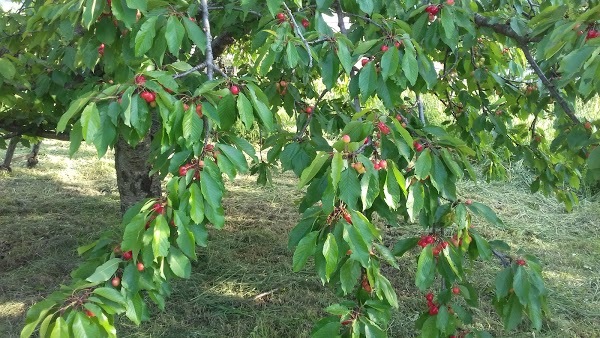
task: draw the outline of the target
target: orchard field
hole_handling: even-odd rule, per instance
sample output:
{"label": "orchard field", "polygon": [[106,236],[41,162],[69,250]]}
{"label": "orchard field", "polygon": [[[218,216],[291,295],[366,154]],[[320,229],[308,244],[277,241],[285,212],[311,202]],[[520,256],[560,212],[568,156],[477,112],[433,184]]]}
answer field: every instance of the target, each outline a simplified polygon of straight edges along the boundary
{"label": "orchard field", "polygon": [[[151,307],[152,319],[137,327],[122,316],[117,327],[121,337],[307,337],[316,321],[325,315],[322,309],[338,300],[333,293],[321,285],[311,266],[298,273],[292,273],[292,251],[287,248],[288,234],[299,219],[293,201],[301,196],[295,177],[289,173],[279,173],[273,177],[273,184],[263,188],[255,184],[255,177],[242,176],[226,183],[228,192],[224,200],[227,218],[224,230],[210,232],[208,248],[200,248],[190,280],[174,280],[174,293],[167,301],[167,312]],[[12,173],[1,173],[0,181],[0,337],[18,337],[27,308],[70,280],[69,272],[78,265],[77,247],[94,240],[105,230],[119,232],[119,202],[111,153],[99,161],[93,149],[85,146],[72,160],[68,159],[68,142],[44,141],[40,155],[40,163],[36,169],[24,169],[22,157],[28,150],[18,147]],[[475,270],[473,281],[480,292],[481,309],[475,313],[476,327],[487,330],[495,337],[600,337],[600,242],[599,199],[586,190],[580,204],[572,213],[566,213],[562,204],[538,194],[530,194],[525,183],[532,178],[519,162],[508,165],[511,180],[507,182],[461,181],[459,185],[464,197],[490,205],[506,223],[506,229],[498,229],[479,220],[474,223],[476,228],[488,237],[506,239],[508,243],[537,255],[543,264],[551,314],[540,332],[533,332],[523,325],[513,332],[504,332],[498,316],[490,305],[494,276],[501,265],[477,263],[470,268]],[[414,284],[414,271],[410,268],[418,253],[416,248],[400,259],[400,270],[385,270],[397,291],[401,306],[394,314],[388,333],[389,337],[415,337],[414,321],[426,307],[425,300]],[[418,226],[401,224],[390,227],[380,223],[385,230],[385,243],[390,247],[402,236],[415,235]]]}

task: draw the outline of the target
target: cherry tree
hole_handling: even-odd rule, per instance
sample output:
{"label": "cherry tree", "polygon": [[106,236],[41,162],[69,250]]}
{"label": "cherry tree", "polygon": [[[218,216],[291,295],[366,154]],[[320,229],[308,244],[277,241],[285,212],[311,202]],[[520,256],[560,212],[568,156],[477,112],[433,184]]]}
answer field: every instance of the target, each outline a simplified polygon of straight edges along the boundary
{"label": "cherry tree", "polygon": [[[96,147],[99,157],[114,147],[123,213],[122,238],[104,237],[78,250],[85,260],[72,274],[73,281],[29,309],[21,336],[28,337],[37,329],[40,336],[115,337],[114,317],[122,314],[138,325],[149,318],[148,299],[164,310],[172,279],[189,277],[198,246],[207,246],[207,228],[226,227],[222,199],[225,192],[224,178],[250,172],[257,175],[259,183],[267,184],[274,166],[295,172],[305,193],[299,206],[301,219],[288,237],[295,271],[302,270],[311,259],[317,276],[347,299],[324,310],[330,315],[314,325],[314,337],[352,336],[384,337],[392,311],[401,304],[382,267],[398,268],[397,258],[411,251],[417,254],[415,285],[423,294],[423,311],[416,323],[423,337],[484,337],[490,334],[473,328],[472,310],[479,305],[478,292],[470,282],[478,273],[466,268],[470,261],[480,260],[502,265],[494,284],[494,304],[508,331],[526,319],[535,330],[542,327],[547,297],[539,260],[498,240],[489,240],[471,226],[476,217],[498,227],[505,226],[490,207],[462,196],[456,186],[460,179],[476,179],[475,162],[489,179],[506,178],[505,160],[521,160],[536,175],[530,189],[555,196],[570,210],[577,202],[576,192],[582,181],[600,177],[599,122],[582,115],[576,108],[596,96],[600,88],[600,42],[596,28],[600,6],[593,1],[448,1],[442,2],[362,0],[267,0],[217,1],[66,0],[49,2],[25,1],[20,9],[2,16],[0,60],[0,131],[5,139],[18,135],[68,137],[74,153],[83,141]],[[400,239],[392,246],[385,246],[382,225],[396,225],[400,221],[410,221],[423,235]],[[441,120],[423,109],[422,96],[432,94],[444,107]],[[248,132],[260,131],[259,149],[247,140]],[[293,129],[286,128],[284,116],[294,122]]]}

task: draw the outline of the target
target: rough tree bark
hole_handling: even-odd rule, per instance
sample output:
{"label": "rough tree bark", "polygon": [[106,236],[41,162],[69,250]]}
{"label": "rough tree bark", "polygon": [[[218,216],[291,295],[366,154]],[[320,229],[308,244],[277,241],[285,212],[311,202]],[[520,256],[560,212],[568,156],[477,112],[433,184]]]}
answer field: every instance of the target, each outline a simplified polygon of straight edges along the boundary
{"label": "rough tree bark", "polygon": [[148,135],[145,140],[141,142],[135,147],[131,147],[125,140],[120,137],[115,146],[115,166],[117,178],[117,183],[120,196],[120,202],[121,212],[123,213],[130,207],[141,200],[152,197],[159,197],[161,194],[161,181],[158,175],[149,175],[152,166],[147,162],[150,157],[151,145],[151,139]]}
{"label": "rough tree bark", "polygon": [[28,168],[32,168],[37,165],[38,161],[38,155],[42,141],[39,141],[32,146],[32,149],[30,153],[27,157],[27,166]]}
{"label": "rough tree bark", "polygon": [[4,161],[0,166],[0,170],[12,171],[10,165],[12,161],[16,147],[20,139],[21,138],[17,136],[12,138],[11,138],[8,145],[5,156]]}

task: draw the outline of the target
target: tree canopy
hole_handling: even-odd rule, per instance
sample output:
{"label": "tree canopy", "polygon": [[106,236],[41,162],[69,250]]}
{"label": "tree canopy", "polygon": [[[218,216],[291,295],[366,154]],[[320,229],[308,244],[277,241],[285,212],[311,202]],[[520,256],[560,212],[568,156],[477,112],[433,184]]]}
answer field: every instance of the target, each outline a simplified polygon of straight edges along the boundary
{"label": "tree canopy", "polygon": [[[168,180],[164,196],[142,201],[124,214],[122,238],[105,237],[79,250],[86,260],[72,275],[74,281],[30,309],[22,336],[29,336],[39,327],[40,336],[115,336],[114,316],[123,314],[137,324],[148,318],[148,299],[163,309],[172,277],[188,277],[197,247],[207,245],[207,227],[223,228],[226,220],[221,200],[225,193],[224,175],[232,179],[239,173],[255,173],[259,183],[266,184],[275,165],[295,173],[306,193],[299,205],[301,220],[290,234],[294,271],[301,270],[311,258],[318,277],[349,300],[326,308],[331,315],[315,325],[313,334],[318,337],[351,336],[384,337],[391,310],[399,305],[393,286],[382,270],[383,264],[398,268],[396,258],[411,250],[420,250],[414,283],[426,295],[427,307],[416,322],[423,337],[486,336],[472,327],[471,308],[478,305],[478,293],[469,282],[468,261],[498,258],[503,267],[496,280],[494,303],[507,329],[514,329],[526,316],[536,330],[542,326],[546,294],[539,262],[532,256],[514,252],[502,240],[488,241],[470,225],[476,217],[499,227],[505,226],[489,206],[462,197],[455,184],[462,178],[476,179],[473,163],[478,162],[489,179],[506,178],[505,161],[522,160],[536,175],[530,190],[555,195],[570,210],[577,202],[577,191],[582,181],[600,178],[599,122],[581,114],[578,107],[597,96],[600,89],[600,36],[596,28],[600,13],[598,1],[475,1],[449,0],[442,2],[363,0],[267,0],[215,1],[65,0],[61,1],[24,1],[22,7],[0,17],[0,135],[68,136],[74,153],[83,141],[94,145],[101,157],[121,138],[133,147],[153,132],[151,162],[156,173]],[[424,230],[422,237],[402,239],[389,248],[384,242],[380,224],[392,225],[406,219]],[[441,114],[424,111],[421,97],[433,94],[444,108]],[[252,145],[250,133],[258,131],[260,140]],[[443,287],[432,292],[435,280]]]}

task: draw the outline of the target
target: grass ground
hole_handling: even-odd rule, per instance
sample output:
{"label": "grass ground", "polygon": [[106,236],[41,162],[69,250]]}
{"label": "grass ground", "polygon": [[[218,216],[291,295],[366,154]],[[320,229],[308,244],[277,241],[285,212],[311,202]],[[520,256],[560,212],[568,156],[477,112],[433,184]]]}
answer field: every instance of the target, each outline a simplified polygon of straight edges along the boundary
{"label": "grass ground", "polygon": [[[243,176],[228,184],[229,192],[224,202],[228,217],[225,230],[211,232],[209,248],[201,249],[190,279],[176,281],[165,312],[152,308],[152,321],[136,327],[124,318],[118,322],[121,337],[306,337],[315,321],[323,315],[322,309],[336,300],[335,296],[321,285],[310,268],[298,273],[291,273],[291,253],[287,248],[287,234],[297,220],[294,202],[299,196],[292,175],[275,175],[273,187],[256,187],[253,177]],[[66,143],[47,141],[42,147],[39,166],[34,169],[25,169],[16,158],[11,174],[0,174],[0,337],[18,337],[26,308],[69,280],[68,274],[77,264],[76,246],[90,242],[105,229],[118,231],[118,199],[111,158],[95,159],[93,149],[83,148],[72,161],[67,158],[68,147]],[[524,325],[516,332],[504,333],[489,303],[496,265],[476,263],[472,281],[481,287],[482,308],[476,312],[477,325],[492,332],[497,337],[600,337],[600,201],[585,199],[574,212],[568,213],[552,199],[528,193],[525,182],[529,179],[522,168],[513,167],[511,182],[481,183],[463,182],[460,189],[464,196],[486,203],[495,209],[508,225],[508,229],[497,229],[478,223],[479,231],[537,255],[544,262],[546,283],[550,291],[549,302],[552,313],[541,332],[531,332]],[[414,254],[401,258],[401,271],[390,271],[391,281],[396,287],[401,307],[394,316],[389,337],[415,337],[413,321],[426,306],[413,284]],[[389,243],[395,238],[419,233],[415,226],[401,225],[385,230]],[[17,156],[26,153],[27,149],[18,149]]]}

